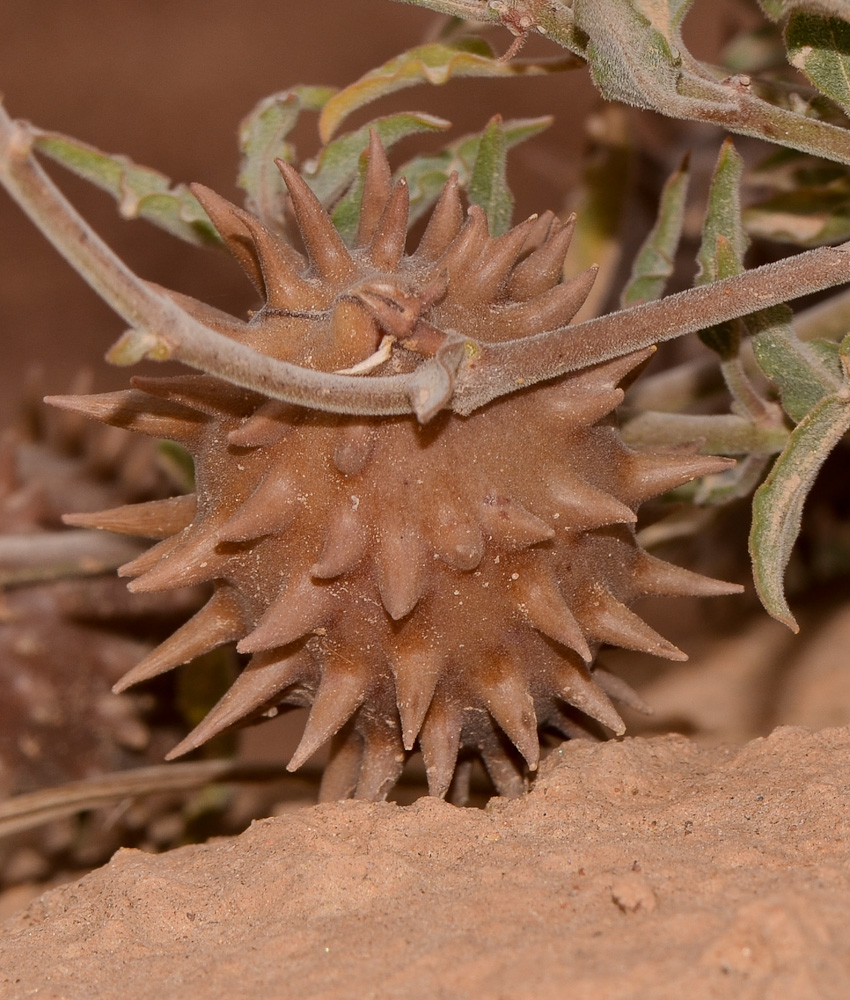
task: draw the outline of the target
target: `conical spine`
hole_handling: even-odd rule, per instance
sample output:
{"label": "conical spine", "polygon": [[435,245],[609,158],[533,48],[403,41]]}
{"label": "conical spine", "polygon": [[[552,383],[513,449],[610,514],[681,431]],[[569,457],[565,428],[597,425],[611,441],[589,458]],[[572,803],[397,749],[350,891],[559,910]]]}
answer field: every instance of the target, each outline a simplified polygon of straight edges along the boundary
{"label": "conical spine", "polygon": [[457,238],[464,221],[463,210],[459,193],[459,180],[457,172],[453,171],[445,184],[431,215],[416,252],[416,258],[427,261],[436,261],[444,254],[453,241]]}
{"label": "conical spine", "polygon": [[139,504],[133,504],[94,513],[65,514],[62,522],[72,526],[98,529],[150,539],[164,539],[182,530],[192,523],[196,509],[196,495],[190,494]]}
{"label": "conical spine", "polygon": [[159,646],[116,684],[113,689],[118,694],[133,685],[166,672],[241,636],[246,625],[240,599],[230,586],[219,586],[208,603],[185,624]]}
{"label": "conical spine", "polygon": [[479,695],[494,719],[523,756],[532,772],[537,768],[539,760],[539,741],[534,703],[519,664],[503,656],[500,662],[491,669],[479,689]]}
{"label": "conical spine", "polygon": [[598,270],[595,266],[529,300],[517,303],[513,302],[502,305],[491,306],[491,318],[499,340],[525,338],[566,326],[584,302],[592,287]]}
{"label": "conical spine", "polygon": [[254,653],[292,643],[326,624],[331,613],[333,605],[332,595],[326,587],[314,584],[308,577],[297,581],[284,589],[271,603],[260,620],[256,628],[243,638],[237,646],[238,651],[244,653]]}
{"label": "conical spine", "polygon": [[460,745],[462,714],[460,707],[444,694],[433,699],[420,732],[419,741],[425,763],[429,794],[436,797],[444,798],[451,784]]}
{"label": "conical spine", "polygon": [[584,668],[573,665],[564,665],[555,681],[555,693],[565,701],[591,718],[596,720],[619,736],[627,730],[625,724],[610,700],[604,688],[595,682],[592,675]]}
{"label": "conical spine", "polygon": [[295,504],[296,490],[292,482],[279,475],[273,468],[247,499],[242,502],[231,517],[218,528],[217,537],[219,541],[240,542],[256,539],[279,532],[289,525],[298,513]]}
{"label": "conical spine", "polygon": [[529,622],[534,628],[577,653],[585,662],[590,662],[593,656],[582,629],[560,591],[554,579],[541,576],[524,580],[521,576],[518,588],[518,605]]}
{"label": "conical spine", "polygon": [[362,248],[368,245],[372,240],[385,209],[392,190],[392,180],[390,168],[383,146],[376,130],[372,128],[369,135],[368,160],[365,177],[356,242],[356,246]]}
{"label": "conical spine", "polygon": [[596,586],[585,596],[576,614],[586,634],[600,641],[670,659],[682,661],[687,660],[687,655],[665,639],[602,587]]}
{"label": "conical spine", "polygon": [[362,764],[354,797],[366,801],[384,801],[392,788],[397,782],[404,767],[405,757],[397,732],[388,726],[383,729],[368,728],[365,735],[365,743]]}
{"label": "conical spine", "polygon": [[375,558],[378,587],[382,602],[387,612],[394,621],[400,620],[412,611],[421,597],[425,583],[421,557],[421,540],[417,529],[388,511],[380,530],[378,549]]}
{"label": "conical spine", "polygon": [[553,539],[555,535],[554,528],[512,499],[489,496],[479,508],[478,516],[484,530],[495,546],[510,550],[518,550]]}
{"label": "conical spine", "polygon": [[353,277],[356,269],[347,247],[318,199],[295,169],[283,160],[277,158],[276,163],[287,186],[299,228],[313,266],[321,277],[333,282],[342,282]]}
{"label": "conical spine", "polygon": [[336,513],[329,523],[319,558],[310,569],[311,576],[323,579],[333,579],[351,571],[362,559],[366,551],[368,539],[363,523],[355,511],[346,507]]}
{"label": "conical spine", "polygon": [[609,494],[592,486],[578,477],[574,477],[564,482],[554,482],[550,489],[551,495],[558,505],[567,511],[567,523],[571,530],[588,530],[606,525],[619,523],[632,524],[638,521],[635,513],[627,506]]}
{"label": "conical spine", "polygon": [[166,755],[166,759],[171,760],[197,748],[226,729],[266,707],[287,688],[301,681],[310,675],[312,666],[309,658],[303,651],[286,656],[269,653],[258,655],[251,660],[228,691],[204,719],[185,739]]}
{"label": "conical spine", "polygon": [[659,559],[642,552],[636,559],[632,578],[638,593],[647,596],[720,596],[740,593],[744,590],[742,586],[710,578]]}
{"label": "conical spine", "polygon": [[362,666],[327,658],[322,666],[322,675],[302,738],[287,767],[288,771],[295,771],[343,726],[364,702],[369,686],[369,671]]}
{"label": "conical spine", "polygon": [[401,721],[403,745],[406,750],[412,750],[434,695],[436,686],[446,667],[443,655],[430,647],[414,647],[398,649],[390,660],[395,682],[397,704]]}
{"label": "conical spine", "polygon": [[395,185],[368,248],[368,254],[374,266],[381,270],[392,271],[397,268],[403,255],[407,236],[407,226],[409,211],[409,189],[406,181],[403,177]]}
{"label": "conical spine", "polygon": [[49,396],[44,399],[46,403],[69,411],[83,414],[113,426],[135,431],[154,437],[170,439],[183,444],[191,450],[197,445],[208,418],[198,412],[166,400],[157,400],[137,390],[123,390],[117,392],[84,396]]}
{"label": "conical spine", "polygon": [[718,457],[681,454],[651,454],[640,452],[632,452],[626,456],[623,465],[623,488],[633,502],[640,502],[692,481],[697,478],[726,470],[734,465],[733,460]]}
{"label": "conical spine", "polygon": [[523,301],[535,298],[557,283],[561,275],[575,227],[575,214],[569,220],[516,267],[511,276],[509,288],[510,297],[516,301]]}

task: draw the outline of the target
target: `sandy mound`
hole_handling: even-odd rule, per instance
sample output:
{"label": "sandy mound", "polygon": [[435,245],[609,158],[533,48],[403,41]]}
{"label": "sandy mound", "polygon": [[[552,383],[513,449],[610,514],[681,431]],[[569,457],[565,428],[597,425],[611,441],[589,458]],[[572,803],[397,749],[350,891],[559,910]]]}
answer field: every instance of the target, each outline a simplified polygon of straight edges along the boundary
{"label": "sandy mound", "polygon": [[426,798],[407,807],[351,802],[320,806],[256,823],[240,837],[156,856],[121,850],[107,867],[46,894],[4,926],[0,980],[4,998],[195,998],[498,998],[502,1000],[674,998],[844,998],[850,995],[850,806],[847,794],[850,728],[810,732],[785,727],[736,751],[702,748],[680,737],[567,744],[548,759],[532,793],[520,801],[493,800],[485,811],[458,808]]}

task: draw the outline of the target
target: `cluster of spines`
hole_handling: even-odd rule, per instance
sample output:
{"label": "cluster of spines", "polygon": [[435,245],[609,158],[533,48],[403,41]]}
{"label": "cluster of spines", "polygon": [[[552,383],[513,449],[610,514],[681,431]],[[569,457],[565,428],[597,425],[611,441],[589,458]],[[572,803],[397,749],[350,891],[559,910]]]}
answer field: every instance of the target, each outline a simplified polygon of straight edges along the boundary
{"label": "cluster of spines", "polygon": [[[723,459],[629,452],[610,427],[594,428],[598,443],[612,442],[611,489],[554,470],[550,493],[569,526],[568,546],[618,524],[632,553],[627,593],[613,593],[604,568],[581,575],[582,597],[569,600],[551,571],[532,562],[539,551],[555,544],[555,528],[516,497],[485,490],[469,506],[445,503],[446,521],[424,535],[391,497],[377,523],[367,526],[339,503],[328,515],[322,551],[257,608],[247,585],[234,580],[234,567],[257,542],[270,536],[296,535],[298,502],[292,479],[270,461],[241,502],[228,505],[227,490],[204,487],[198,495],[75,518],[74,522],[161,540],[122,571],[136,591],[161,590],[214,579],[215,594],[198,614],[125,677],[117,689],[152,677],[228,641],[252,658],[226,696],[171,756],[191,750],[224,728],[287,702],[312,704],[307,726],[289,768],[295,769],[328,739],[334,747],[322,794],[381,797],[398,777],[406,751],[422,747],[431,793],[445,795],[464,739],[480,751],[499,790],[515,790],[518,771],[503,745],[503,733],[533,770],[539,755],[538,725],[552,725],[570,734],[570,714],[548,708],[549,700],[570,705],[618,733],[624,727],[609,698],[635,702],[636,696],[610,675],[589,669],[598,643],[606,642],[679,660],[686,657],[632,612],[627,604],[642,594],[721,594],[737,589],[656,560],[638,549],[630,530],[640,501],[727,465]],[[195,190],[223,237],[266,301],[248,325],[197,303],[186,306],[214,326],[276,356],[325,370],[363,361],[389,333],[408,351],[401,364],[426,351],[442,329],[462,328],[465,335],[491,340],[533,335],[567,323],[590,290],[592,270],[569,281],[559,281],[572,229],[548,215],[529,220],[499,238],[490,237],[483,212],[472,208],[465,220],[455,178],[446,185],[415,255],[404,256],[409,193],[403,180],[393,184],[384,153],[373,137],[355,248],[348,250],[326,213],[295,170],[281,163],[308,260],[254,218],[202,188]],[[447,679],[448,652],[425,640],[391,645],[378,669],[361,652],[310,638],[332,633],[340,599],[330,584],[361,567],[368,547],[373,584],[390,623],[406,623],[433,580],[430,556],[467,582],[488,549],[528,558],[510,597],[530,632],[563,649],[540,666],[547,678],[535,688],[523,649],[502,642],[477,675],[475,666],[451,688]],[[134,390],[97,397],[56,399],[59,404],[105,421],[181,442],[204,464],[240,461],[231,451],[272,455],[307,426],[304,411],[203,375],[164,380],[137,380]],[[617,384],[645,355],[611,361],[565,379],[570,391],[542,390],[537,430],[592,427],[623,398]],[[308,438],[330,448],[329,463],[343,478],[365,477],[388,439],[379,422],[339,419],[330,437]],[[498,404],[511,420],[513,397]],[[439,487],[430,500],[439,509]]]}

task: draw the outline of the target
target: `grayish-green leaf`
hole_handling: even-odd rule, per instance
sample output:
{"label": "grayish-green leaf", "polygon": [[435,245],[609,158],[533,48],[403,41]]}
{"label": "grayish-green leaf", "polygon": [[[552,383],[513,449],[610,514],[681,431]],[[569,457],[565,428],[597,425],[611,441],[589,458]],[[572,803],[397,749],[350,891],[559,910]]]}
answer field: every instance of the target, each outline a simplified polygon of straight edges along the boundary
{"label": "grayish-green leaf", "polygon": [[184,184],[173,185],[169,178],[155,170],[135,164],[125,156],[107,154],[81,141],[52,132],[36,131],[35,148],[67,169],[112,195],[118,203],[120,215],[128,219],[142,218],[191,243],[203,246],[221,246],[220,238],[200,204]]}
{"label": "grayish-green leaf", "polygon": [[797,338],[791,325],[792,313],[787,306],[782,305],[753,314],[744,321],[752,337],[752,348],[757,361],[765,374],[778,389],[784,410],[794,422],[799,422],[824,397],[836,391],[840,383],[839,365],[820,352],[814,344],[805,344]]}
{"label": "grayish-green leaf", "polygon": [[621,303],[625,307],[656,299],[660,297],[673,270],[676,252],[681,238],[689,179],[688,156],[667,181],[661,194],[656,222],[635,258],[630,278],[622,294]]}
{"label": "grayish-green leaf", "polygon": [[797,11],[822,14],[848,18],[847,0],[759,0],[760,5],[767,15],[777,22],[783,21]]}
{"label": "grayish-green leaf", "polygon": [[346,117],[364,105],[403,88],[422,84],[441,85],[456,77],[512,77],[561,71],[572,66],[572,60],[501,62],[495,55],[487,42],[479,38],[466,38],[449,45],[437,42],[413,48],[368,73],[336,94],[323,109],[320,118],[320,134],[323,142],[328,142]]}
{"label": "grayish-green leaf", "polygon": [[[407,179],[410,191],[410,223],[414,222],[430,209],[452,172],[457,171],[461,186],[467,187],[478,155],[481,133],[464,136],[447,146],[437,154],[417,157],[402,166],[397,172],[397,176],[403,176]],[[550,126],[553,120],[550,115],[537,118],[504,120],[502,127],[506,149],[510,149],[522,142],[534,137]]]}
{"label": "grayish-green leaf", "polygon": [[332,141],[323,148],[313,168],[304,170],[304,176],[313,191],[325,206],[332,205],[343,193],[357,174],[360,157],[368,147],[370,131],[376,131],[385,149],[389,149],[400,140],[410,135],[425,132],[446,131],[452,124],[444,119],[424,113],[411,112],[397,114],[373,120],[355,131],[344,135]]}
{"label": "grayish-green leaf", "polygon": [[319,111],[335,92],[333,88],[301,86],[269,96],[261,100],[242,122],[239,129],[239,145],[242,157],[237,183],[247,193],[246,206],[268,225],[279,230],[284,229],[283,212],[285,186],[274,161],[277,157],[290,163],[295,157],[295,151],[287,139],[302,111]]}
{"label": "grayish-green leaf", "polygon": [[[823,17],[799,11],[791,15],[786,26],[785,36],[790,62],[805,74],[820,91],[840,105],[844,110],[850,112],[850,22],[840,17]],[[850,10],[845,10],[845,17],[850,16]]]}
{"label": "grayish-green leaf", "polygon": [[488,124],[481,136],[467,191],[470,202],[483,208],[487,216],[491,233],[496,236],[505,233],[510,227],[514,203],[513,197],[507,184],[506,171],[507,146],[501,116],[496,115]]}
{"label": "grayish-green leaf", "polygon": [[753,505],[753,522],[750,537],[750,548],[756,586],[762,602],[769,613],[796,632],[798,627],[785,598],[783,580],[795,541],[799,533],[804,503],[818,472],[831,451],[850,428],[850,401],[846,390],[841,394],[824,397],[795,428],[788,443],[765,481],[755,494]]}
{"label": "grayish-green leaf", "polygon": [[[740,183],[744,162],[728,138],[722,145],[712,180],[698,257],[698,271],[694,285],[702,285],[740,273],[743,269],[743,256],[749,244],[741,222]],[[733,358],[738,352],[740,338],[740,321],[731,321],[702,331],[699,336],[705,344],[725,359]]]}

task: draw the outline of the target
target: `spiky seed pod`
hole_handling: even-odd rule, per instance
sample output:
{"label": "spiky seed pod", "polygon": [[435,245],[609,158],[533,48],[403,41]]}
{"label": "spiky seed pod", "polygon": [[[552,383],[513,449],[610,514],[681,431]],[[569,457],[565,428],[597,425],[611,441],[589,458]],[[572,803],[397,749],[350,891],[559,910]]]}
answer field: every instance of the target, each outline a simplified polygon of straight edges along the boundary
{"label": "spiky seed pod", "polygon": [[[189,448],[196,460],[197,495],[174,504],[105,512],[87,522],[163,540],[122,570],[138,593],[214,580],[215,595],[198,615],[127,675],[117,689],[164,672],[223,642],[252,657],[228,693],[170,757],[188,752],[227,727],[285,705],[311,705],[308,723],[289,767],[295,770],[323,744],[332,743],[321,797],[385,798],[414,747],[422,750],[431,794],[446,795],[461,750],[479,752],[498,792],[515,794],[538,763],[540,729],[575,735],[590,718],[619,734],[625,728],[606,692],[623,688],[593,681],[593,657],[602,642],[680,660],[686,657],[629,609],[635,599],[648,594],[720,594],[739,589],[652,559],[634,541],[635,509],[648,497],[726,466],[728,461],[691,454],[638,453],[626,448],[608,416],[623,396],[618,383],[648,355],[644,351],[522,390],[523,371],[515,372],[517,391],[463,418],[444,411],[423,427],[412,417],[354,418],[286,405],[205,375],[137,380],[128,392],[56,400],[59,405],[119,426],[174,439]],[[393,184],[383,150],[373,137],[355,247],[350,251],[299,174],[281,162],[306,258],[251,216],[202,187],[194,191],[266,303],[246,324],[181,297],[181,304],[210,326],[276,358],[323,371],[410,372],[441,348],[453,330],[485,342],[530,337],[567,324],[588,294],[595,272],[560,280],[572,226],[545,215],[494,239],[480,208],[463,211],[455,178],[446,185],[415,253],[405,254],[408,192],[404,180]]]}

